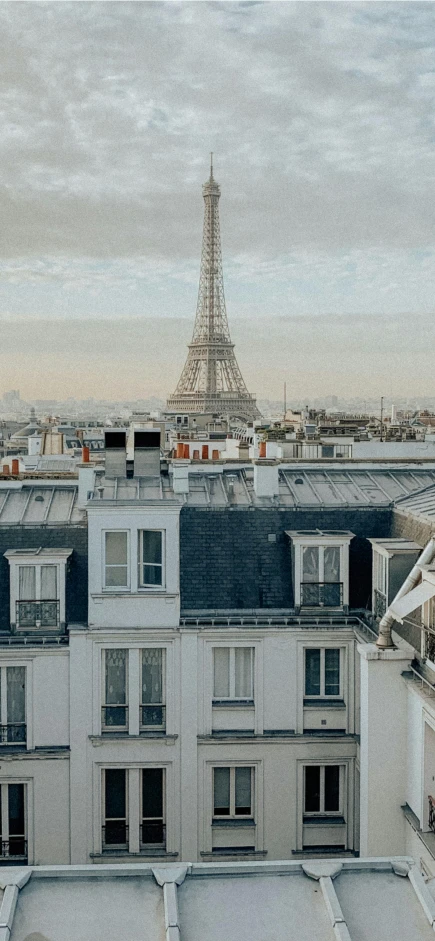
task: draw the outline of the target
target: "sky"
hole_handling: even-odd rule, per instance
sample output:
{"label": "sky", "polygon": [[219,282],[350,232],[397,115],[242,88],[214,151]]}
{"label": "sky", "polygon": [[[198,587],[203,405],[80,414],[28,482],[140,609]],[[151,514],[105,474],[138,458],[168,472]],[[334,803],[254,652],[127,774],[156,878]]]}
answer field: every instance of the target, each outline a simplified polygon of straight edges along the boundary
{"label": "sky", "polygon": [[183,365],[195,315],[201,244],[203,206],[201,186],[208,176],[209,151],[213,151],[215,176],[221,187],[221,227],[227,312],[238,360],[248,387],[260,397],[280,398],[286,381],[288,399],[313,396],[435,395],[433,358],[435,331],[435,10],[432,2],[127,2],[4,2],[0,4],[0,392],[19,387],[23,398],[140,398],[173,393]]}

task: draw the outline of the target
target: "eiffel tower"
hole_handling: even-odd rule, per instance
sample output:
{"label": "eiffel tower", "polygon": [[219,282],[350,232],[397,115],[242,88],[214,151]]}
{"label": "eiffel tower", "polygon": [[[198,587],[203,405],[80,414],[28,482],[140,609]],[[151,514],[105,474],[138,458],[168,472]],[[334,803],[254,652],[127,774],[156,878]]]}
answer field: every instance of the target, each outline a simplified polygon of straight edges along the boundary
{"label": "eiffel tower", "polygon": [[219,218],[220,187],[213,177],[213,157],[212,153],[209,179],[203,186],[203,195],[205,206],[199,289],[194,331],[186,362],[174,394],[167,399],[168,411],[181,411],[187,413],[211,413],[248,420],[260,417],[254,396],[248,392],[241,374],[235,355],[229,332],[224,293]]}

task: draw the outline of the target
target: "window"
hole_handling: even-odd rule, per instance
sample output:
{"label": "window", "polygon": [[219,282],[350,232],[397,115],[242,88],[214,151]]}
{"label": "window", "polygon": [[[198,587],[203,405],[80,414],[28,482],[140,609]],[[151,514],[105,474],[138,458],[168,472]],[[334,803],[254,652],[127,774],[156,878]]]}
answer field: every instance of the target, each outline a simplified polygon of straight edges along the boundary
{"label": "window", "polygon": [[22,783],[0,784],[0,812],[1,834],[1,852],[0,859],[7,863],[12,859],[27,862],[26,808],[26,785]]}
{"label": "window", "polygon": [[387,583],[388,561],[387,557],[378,552],[373,552],[374,572],[374,588],[384,595],[387,593]]}
{"label": "window", "polygon": [[142,730],[150,729],[165,729],[165,700],[164,696],[165,682],[164,672],[165,662],[165,650],[160,648],[146,648],[142,649],[141,680],[140,726]]}
{"label": "window", "polygon": [[163,570],[163,535],[162,531],[156,530],[144,530],[139,533],[139,559],[138,564],[139,568],[138,583],[140,587],[162,587],[164,583]]}
{"label": "window", "polygon": [[339,765],[307,765],[304,769],[304,814],[309,815],[318,815],[333,814],[338,815],[342,813],[342,799],[341,795],[342,787],[341,781],[344,768]]}
{"label": "window", "polygon": [[127,773],[125,769],[114,768],[104,770],[104,802],[103,815],[104,819],[103,830],[103,848],[127,848],[128,842],[127,801]]}
{"label": "window", "polygon": [[305,648],[305,697],[320,698],[324,697],[337,698],[341,696],[341,672],[340,667],[341,653],[340,648]]}
{"label": "window", "polygon": [[129,586],[128,571],[128,533],[125,531],[114,531],[110,532],[105,532],[105,576],[104,583],[106,588],[125,588]]}
{"label": "window", "polygon": [[164,790],[164,769],[160,768],[142,769],[142,808],[141,831],[141,845],[144,846],[156,844],[165,845]]}
{"label": "window", "polygon": [[301,586],[302,592],[301,603],[305,605],[320,606],[340,606],[342,602],[342,586],[340,580],[340,546],[336,545],[328,546],[318,546],[310,545],[302,548],[302,582]]}
{"label": "window", "polygon": [[213,698],[220,700],[224,699],[235,700],[253,700],[253,679],[254,647],[215,647],[213,651],[213,667],[214,675]]}
{"label": "window", "polygon": [[214,805],[213,816],[234,818],[241,817],[253,817],[253,811],[253,783],[254,767],[215,767],[213,773]]}
{"label": "window", "polygon": [[108,649],[104,651],[105,665],[105,701],[102,706],[102,725],[103,729],[127,731],[128,725],[127,684],[128,658],[128,650],[122,649]]}
{"label": "window", "polygon": [[50,632],[64,626],[66,621],[65,600],[65,576],[67,560],[72,553],[72,549],[40,549],[8,550],[5,554],[10,566],[10,619],[12,629],[30,631],[45,629]]}

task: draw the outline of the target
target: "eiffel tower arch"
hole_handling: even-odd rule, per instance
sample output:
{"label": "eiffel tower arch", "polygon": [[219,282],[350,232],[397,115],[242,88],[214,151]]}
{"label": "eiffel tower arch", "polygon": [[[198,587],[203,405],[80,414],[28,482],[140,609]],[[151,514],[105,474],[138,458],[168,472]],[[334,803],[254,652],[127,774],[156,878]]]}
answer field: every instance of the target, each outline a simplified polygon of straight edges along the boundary
{"label": "eiffel tower arch", "polygon": [[236,359],[229,331],[224,292],[219,217],[220,188],[213,176],[213,164],[211,160],[210,177],[203,186],[204,210],[204,221],[198,301],[192,340],[188,348],[188,356],[175,391],[167,400],[167,410],[172,411],[182,411],[186,413],[217,413],[246,420],[252,420],[260,416],[254,396],[248,392]]}

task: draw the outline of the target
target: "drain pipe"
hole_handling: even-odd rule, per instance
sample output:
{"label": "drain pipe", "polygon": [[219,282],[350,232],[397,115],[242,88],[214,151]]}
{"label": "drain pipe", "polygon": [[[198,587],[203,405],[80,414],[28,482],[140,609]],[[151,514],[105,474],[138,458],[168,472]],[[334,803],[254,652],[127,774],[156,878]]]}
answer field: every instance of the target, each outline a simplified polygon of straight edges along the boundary
{"label": "drain pipe", "polygon": [[393,624],[395,620],[394,614],[390,613],[391,609],[395,602],[411,591],[421,579],[421,566],[429,563],[434,559],[435,553],[435,535],[428,542],[424,548],[416,564],[415,564],[382,618],[379,625],[379,635],[376,644],[379,648],[385,649],[394,647],[391,634]]}

